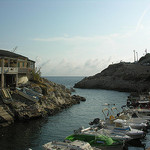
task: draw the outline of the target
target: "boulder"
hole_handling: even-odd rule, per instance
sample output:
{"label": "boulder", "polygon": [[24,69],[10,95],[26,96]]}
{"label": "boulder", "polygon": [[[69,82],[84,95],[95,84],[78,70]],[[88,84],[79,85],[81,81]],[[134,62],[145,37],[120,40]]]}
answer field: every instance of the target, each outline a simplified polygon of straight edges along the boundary
{"label": "boulder", "polygon": [[72,99],[76,100],[78,102],[82,101],[86,101],[87,100],[83,97],[78,95],[72,95]]}

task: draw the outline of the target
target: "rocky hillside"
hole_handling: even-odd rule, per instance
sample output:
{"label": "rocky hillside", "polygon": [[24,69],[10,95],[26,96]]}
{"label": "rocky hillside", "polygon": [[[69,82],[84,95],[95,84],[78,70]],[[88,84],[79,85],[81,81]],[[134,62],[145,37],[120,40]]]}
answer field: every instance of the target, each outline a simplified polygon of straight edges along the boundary
{"label": "rocky hillside", "polygon": [[107,68],[100,73],[97,74],[93,76],[87,77],[80,81],[81,82],[76,83],[74,87],[79,88],[99,89],[104,89],[121,91],[125,91],[129,92],[134,91],[146,91],[150,90],[150,54],[147,54],[138,61],[139,62],[133,63],[129,63],[123,62],[116,64],[109,65],[108,68]]}
{"label": "rocky hillside", "polygon": [[48,115],[53,115],[58,112],[65,108],[67,108],[75,104],[80,103],[80,101],[85,101],[85,98],[81,97],[77,95],[71,95],[71,91],[65,87],[65,86],[54,83],[43,78],[42,79],[41,77],[40,82],[29,82],[25,85],[21,85],[23,86],[19,88],[21,89],[26,88],[31,89],[35,91],[39,94],[41,95],[37,101],[36,100],[32,101],[32,99],[30,100],[18,94],[17,89],[15,90],[11,90],[10,92],[12,97],[12,101],[8,103],[5,103],[1,96],[0,105],[0,126],[6,126],[12,123],[17,120],[22,120],[35,118],[40,117],[44,117]]}

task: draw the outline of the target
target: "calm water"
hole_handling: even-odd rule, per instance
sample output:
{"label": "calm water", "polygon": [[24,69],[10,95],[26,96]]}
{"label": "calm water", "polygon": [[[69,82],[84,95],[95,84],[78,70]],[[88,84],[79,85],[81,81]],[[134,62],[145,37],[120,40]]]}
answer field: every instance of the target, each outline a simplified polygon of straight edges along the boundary
{"label": "calm water", "polygon": [[[76,89],[75,90],[77,91],[72,94],[77,94],[81,96],[83,96],[87,99],[86,102],[82,102],[79,104],[75,105],[70,108],[66,109],[59,113],[54,116],[46,117],[48,118],[39,119],[23,122],[18,122],[11,126],[6,128],[0,129],[0,150],[28,150],[26,149],[31,148],[34,150],[38,150],[42,149],[42,145],[50,141],[54,140],[58,140],[63,141],[64,138],[69,135],[73,133],[73,130],[77,129],[82,126],[87,127],[89,122],[98,117],[102,119],[103,119],[102,109],[105,108],[104,103],[109,103],[113,104],[115,103],[117,108],[121,111],[121,106],[125,104],[126,102],[127,96],[130,94],[128,93],[114,91],[100,90],[77,89]],[[47,79],[57,83],[62,84],[69,88],[73,86],[76,82],[80,81],[83,77],[46,77]],[[150,146],[150,144],[149,139],[150,141],[149,134],[148,134],[146,142],[146,147]]]}

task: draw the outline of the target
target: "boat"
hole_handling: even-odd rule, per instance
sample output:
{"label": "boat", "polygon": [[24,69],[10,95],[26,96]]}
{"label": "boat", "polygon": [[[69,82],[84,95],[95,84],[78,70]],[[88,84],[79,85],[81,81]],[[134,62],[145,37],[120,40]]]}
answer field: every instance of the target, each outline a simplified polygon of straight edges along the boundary
{"label": "boat", "polygon": [[[134,139],[143,138],[145,136],[145,132],[137,129],[133,129],[133,128],[127,125],[125,125],[125,120],[119,119],[117,119],[112,122],[114,123],[112,123],[108,120],[104,121],[106,120],[101,120],[95,125],[91,127],[95,129],[93,130],[97,130],[97,132],[101,132],[100,131],[102,128],[106,133],[110,133],[108,135],[113,138],[117,137],[118,135],[118,140],[120,137],[121,141],[124,137],[126,141],[127,140],[130,140],[130,138]],[[125,135],[129,136],[131,138],[126,137]],[[82,131],[84,131],[83,129]]]}
{"label": "boat", "polygon": [[[122,122],[125,126],[129,126],[133,128],[134,129],[145,130],[143,131],[147,130],[148,124],[147,126],[148,121],[146,119],[138,118],[131,118],[130,114],[129,113],[125,114],[124,112],[116,114],[118,115],[114,117],[111,113],[108,108],[106,108],[101,111],[103,112],[105,119],[106,123],[110,124],[114,124],[114,122],[116,119],[120,119],[124,120]],[[104,112],[107,111],[107,114]],[[116,107],[112,108],[115,109],[115,108]]]}
{"label": "boat", "polygon": [[110,137],[103,135],[86,134],[84,134],[86,133],[75,133],[65,138],[65,141],[72,141],[72,142],[76,140],[78,140],[82,141],[87,142],[93,147],[97,147],[103,149],[109,149],[107,150],[114,149],[119,149],[117,148],[122,149],[123,147],[123,142],[120,140],[114,140]]}
{"label": "boat", "polygon": [[0,97],[5,104],[10,104],[14,101],[13,100],[10,93],[9,89],[3,88],[1,88],[0,91]]}
{"label": "boat", "polygon": [[131,114],[129,115],[133,117],[131,118],[140,118],[145,120],[150,121],[150,116],[146,114],[143,113],[145,110],[145,113],[148,113],[146,112],[150,113],[149,109],[144,109],[129,107],[131,108],[127,107],[127,105],[124,105],[121,107],[123,111],[121,112],[128,114],[126,113]]}
{"label": "boat", "polygon": [[43,95],[34,91],[31,89],[25,87],[21,88],[16,87],[16,93],[31,101],[36,102],[38,102]]}
{"label": "boat", "polygon": [[150,109],[146,109],[142,108],[144,109],[139,108],[135,108],[135,109],[132,110],[135,111],[140,115],[138,116],[142,116],[140,117],[146,116],[149,120],[150,113]]}
{"label": "boat", "polygon": [[150,129],[150,116],[147,116],[141,113],[140,115],[136,109],[131,109],[129,108],[125,105],[121,107],[123,110],[122,112],[125,114],[129,114],[127,115],[130,116],[131,119],[135,119],[133,120],[138,122],[136,123],[142,122],[142,119],[145,124],[146,122],[147,127],[146,128],[146,132],[149,127]]}
{"label": "boat", "polygon": [[139,113],[140,116],[150,116],[150,92],[136,96],[133,95],[132,97],[132,95],[128,97],[127,102],[127,106],[133,110]]}
{"label": "boat", "polygon": [[123,120],[124,125],[130,126],[134,129],[138,129],[141,130],[146,131],[148,127],[148,120],[141,118],[137,117],[139,118],[130,118],[132,117],[128,114],[124,114],[122,113],[120,114],[119,114],[117,118]]}
{"label": "boat", "polygon": [[125,125],[125,120],[119,119],[117,119],[113,122],[116,124],[112,125],[106,125],[106,128],[114,131],[115,132],[123,133],[129,136],[134,139],[137,139],[145,137],[145,132],[137,129],[133,129],[132,127]]}
{"label": "boat", "polygon": [[[93,126],[95,129],[98,128],[98,130],[103,128],[108,130],[109,133],[113,133],[117,135],[117,134],[120,135],[118,134],[122,135],[123,134],[129,136],[133,139],[137,139],[145,137],[145,132],[137,129],[133,129],[131,126],[127,125],[126,124],[126,120],[118,119],[116,119],[111,122],[112,121],[108,119],[106,120],[100,120],[97,122],[96,122],[97,124]],[[90,124],[92,123],[94,122],[90,122]],[[98,120],[97,117],[96,119]]]}
{"label": "boat", "polygon": [[[115,118],[126,120],[128,121],[126,122],[137,123],[147,123],[150,118],[146,118],[145,116],[145,118],[141,117],[139,117],[138,112],[136,114],[135,111],[133,111],[133,110],[128,108],[128,109],[125,110],[124,108],[122,112],[119,112],[116,107],[112,107],[111,110],[113,113],[114,111],[112,110],[116,109],[118,112],[116,117]],[[135,116],[136,115],[136,118]]]}
{"label": "boat", "polygon": [[135,108],[139,107],[142,108],[146,108],[150,109],[150,92],[146,93],[141,93],[140,95],[137,93],[131,93],[127,100],[127,106],[130,107],[131,106]]}
{"label": "boat", "polygon": [[80,129],[74,131],[76,135],[77,134],[81,134],[92,135],[98,136],[96,135],[104,135],[110,137],[114,140],[117,140],[128,141],[133,139],[129,136],[125,134],[120,132],[120,133],[112,131],[114,130],[104,129],[105,128],[100,129],[97,127],[89,127],[84,129],[82,126],[82,128],[78,128]]}
{"label": "boat", "polygon": [[43,145],[43,148],[46,150],[102,150],[98,148],[92,148],[89,143],[82,141],[76,140],[72,142],[61,142],[55,141],[49,142]]}

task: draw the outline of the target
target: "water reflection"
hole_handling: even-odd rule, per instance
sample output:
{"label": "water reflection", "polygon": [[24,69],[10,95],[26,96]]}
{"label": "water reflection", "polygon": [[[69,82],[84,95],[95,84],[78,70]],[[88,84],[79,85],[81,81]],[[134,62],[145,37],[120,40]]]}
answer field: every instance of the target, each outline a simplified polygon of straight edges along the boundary
{"label": "water reflection", "polygon": [[39,138],[39,137],[41,133],[41,129],[43,125],[47,123],[48,119],[44,118],[43,119],[29,120],[31,121],[22,122],[18,122],[8,127],[7,127],[0,129],[0,149],[5,150],[24,150],[30,147],[34,147],[37,145],[34,145],[34,141]]}
{"label": "water reflection", "polygon": [[124,150],[136,150],[134,149],[138,150],[137,149],[141,150],[145,150],[145,144],[143,143],[142,142],[140,139],[136,139],[129,141],[125,143]]}

